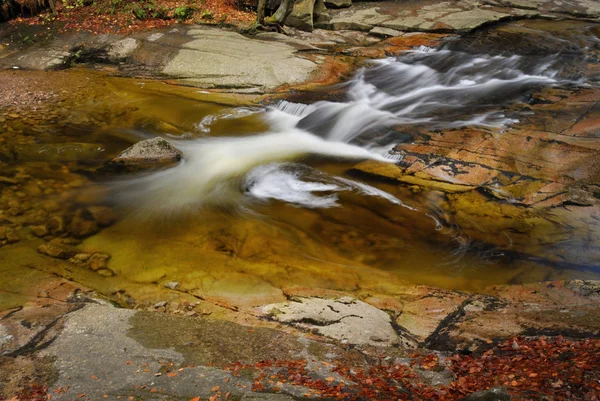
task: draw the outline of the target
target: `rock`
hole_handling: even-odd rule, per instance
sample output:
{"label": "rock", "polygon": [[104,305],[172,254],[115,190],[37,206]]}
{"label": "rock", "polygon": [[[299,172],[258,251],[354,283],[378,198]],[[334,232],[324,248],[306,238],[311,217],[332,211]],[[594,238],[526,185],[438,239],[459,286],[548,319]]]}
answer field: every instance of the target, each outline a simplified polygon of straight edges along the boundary
{"label": "rock", "polygon": [[87,237],[94,234],[99,231],[98,225],[91,214],[84,209],[79,209],[76,213],[68,227],[68,231],[74,236],[78,238],[82,238]]}
{"label": "rock", "polygon": [[111,277],[115,275],[114,271],[111,270],[111,269],[105,268],[103,268],[98,270],[95,272],[102,276],[107,277]]}
{"label": "rock", "polygon": [[37,248],[38,252],[55,258],[64,259],[68,259],[72,257],[78,253],[78,249],[70,244],[64,242],[60,239],[57,238],[52,240],[48,243],[41,245]]}
{"label": "rock", "polygon": [[89,257],[88,264],[89,268],[95,271],[102,269],[107,268],[108,264],[108,261],[111,257],[111,255],[104,253],[95,253]]}
{"label": "rock", "polygon": [[306,31],[312,31],[316,22],[323,22],[328,19],[328,15],[326,13],[326,8],[323,0],[301,0],[295,3],[292,11],[286,21],[287,25]]}
{"label": "rock", "polygon": [[160,301],[153,305],[154,309],[155,308],[165,307],[167,305],[167,301]]}
{"label": "rock", "polygon": [[9,242],[9,244],[18,242],[21,239],[17,231],[13,229],[9,228],[6,232],[5,237],[8,244]]}
{"label": "rock", "polygon": [[87,253],[78,253],[71,258],[73,262],[78,263],[82,263],[87,261],[90,259],[91,255]]}
{"label": "rock", "polygon": [[10,227],[4,227],[0,226],[0,241],[4,242],[5,243],[15,243],[19,241],[20,237],[16,230]]}
{"label": "rock", "polygon": [[324,0],[324,3],[326,7],[335,8],[344,8],[351,7],[352,5],[352,0]]}
{"label": "rock", "polygon": [[112,167],[125,169],[149,167],[160,165],[167,165],[175,163],[182,159],[183,154],[165,139],[158,137],[139,142],[128,148],[119,155],[107,163],[107,167]]}
{"label": "rock", "polygon": [[[319,64],[299,56],[297,48],[292,44],[279,41],[250,39],[240,34],[219,29],[195,28],[186,32],[190,39],[166,65],[161,73],[179,80],[184,83],[200,87],[225,89],[230,88],[238,91],[242,89],[259,92],[274,89],[283,85],[291,85],[305,82],[312,74],[318,70]],[[240,54],[245,55],[241,59]]]}
{"label": "rock", "polygon": [[111,61],[117,62],[130,56],[138,47],[138,41],[133,38],[126,38],[116,42],[111,45],[109,50],[108,55]]}
{"label": "rock", "polygon": [[65,229],[65,222],[63,217],[58,215],[50,217],[46,225],[46,227],[51,235],[58,235],[63,233]]}
{"label": "rock", "polygon": [[105,227],[111,224],[116,220],[117,216],[113,209],[109,207],[105,206],[90,206],[85,209],[92,217],[100,227]]}
{"label": "rock", "polygon": [[177,289],[180,285],[180,283],[178,282],[174,282],[170,281],[172,282],[167,282],[163,284],[164,286],[165,287],[173,290]]}
{"label": "rock", "polygon": [[50,233],[45,225],[38,225],[36,226],[30,226],[32,233],[38,237],[44,237]]}
{"label": "rock", "polygon": [[264,306],[261,310],[274,320],[307,330],[351,344],[364,345],[387,346],[397,345],[399,341],[398,337],[391,324],[390,316],[386,313],[361,301],[347,297],[334,300],[315,298],[300,298],[294,301]]}
{"label": "rock", "polygon": [[369,34],[373,36],[385,38],[401,36],[403,35],[403,33],[399,31],[389,28],[377,27],[375,27],[369,31]]}
{"label": "rock", "polygon": [[460,399],[459,401],[511,401],[512,399],[510,395],[506,389],[502,387],[497,387],[491,389],[470,394],[469,396]]}

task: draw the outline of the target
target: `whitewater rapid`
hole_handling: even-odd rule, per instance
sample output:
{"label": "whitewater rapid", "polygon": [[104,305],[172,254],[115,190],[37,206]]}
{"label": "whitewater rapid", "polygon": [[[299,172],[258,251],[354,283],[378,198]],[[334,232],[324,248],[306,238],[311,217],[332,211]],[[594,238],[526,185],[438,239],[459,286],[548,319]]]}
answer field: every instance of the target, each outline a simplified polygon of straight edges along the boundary
{"label": "whitewater rapid", "polygon": [[[175,213],[213,206],[244,207],[253,202],[276,200],[307,208],[326,208],[340,205],[337,193],[349,191],[382,198],[394,204],[403,205],[401,201],[389,193],[348,178],[330,176],[301,162],[306,156],[315,155],[333,160],[372,160],[383,163],[394,163],[398,159],[392,150],[404,128],[443,129],[471,126],[500,131],[517,121],[517,116],[506,116],[499,106],[515,100],[530,88],[559,84],[555,60],[546,58],[534,63],[520,56],[489,56],[420,47],[395,58],[373,61],[370,66],[359,71],[352,80],[340,86],[348,94],[345,102],[320,101],[309,105],[284,101],[266,109],[238,108],[200,118],[196,127],[201,138],[174,141],[175,146],[183,152],[185,158],[178,166],[165,170],[135,177],[115,184],[118,201],[157,213]],[[209,137],[211,126],[220,119],[235,119],[259,112],[270,128],[268,132],[252,136]]]}

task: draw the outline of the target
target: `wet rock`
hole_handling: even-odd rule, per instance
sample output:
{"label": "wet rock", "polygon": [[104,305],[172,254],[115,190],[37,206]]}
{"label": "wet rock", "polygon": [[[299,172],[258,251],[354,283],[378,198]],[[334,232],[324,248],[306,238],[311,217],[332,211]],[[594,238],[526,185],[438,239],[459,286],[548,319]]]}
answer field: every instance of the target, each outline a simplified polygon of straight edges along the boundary
{"label": "wet rock", "polygon": [[94,234],[99,231],[98,225],[91,214],[84,209],[79,209],[76,213],[68,227],[68,230],[74,237],[81,238],[87,237]]}
{"label": "wet rock", "polygon": [[47,221],[46,227],[51,235],[57,235],[62,234],[65,230],[65,226],[66,224],[64,219],[63,216],[56,215],[56,216],[49,217],[51,218]]}
{"label": "wet rock", "polygon": [[119,155],[107,163],[106,167],[110,168],[127,170],[132,169],[167,165],[179,162],[182,158],[183,154],[165,139],[158,137],[139,142],[125,150]]}
{"label": "wet rock", "polygon": [[102,268],[100,269],[95,272],[102,276],[107,277],[111,277],[115,275],[114,271],[113,271],[110,269],[106,268]]}
{"label": "wet rock", "polygon": [[164,287],[174,290],[178,288],[180,285],[180,283],[179,282],[175,282],[171,281],[163,284]]}
{"label": "wet rock", "polygon": [[78,253],[71,258],[71,261],[75,263],[83,263],[89,260],[91,256],[90,254],[86,253]]}
{"label": "wet rock", "polygon": [[315,298],[300,298],[296,300],[279,304],[268,305],[262,308],[263,313],[270,316],[274,320],[307,330],[351,344],[365,344],[379,346],[391,346],[399,343],[398,337],[391,324],[391,320],[388,314],[370,305],[358,300],[347,297],[334,300]]}
{"label": "wet rock", "polygon": [[110,225],[116,220],[117,216],[113,209],[109,207],[105,206],[90,206],[86,208],[87,212],[100,227],[105,227]]}
{"label": "wet rock", "polygon": [[17,243],[20,239],[20,237],[18,234],[13,228],[9,227],[0,226],[0,243],[3,244]]}
{"label": "wet rock", "polygon": [[600,296],[600,281],[582,280],[573,280],[566,283],[565,287],[575,292],[584,296],[585,297]]}
{"label": "wet rock", "polygon": [[95,253],[91,255],[87,261],[89,268],[95,271],[102,269],[104,269],[108,267],[108,261],[110,260],[111,256],[111,255],[104,253]]}
{"label": "wet rock", "polygon": [[13,229],[9,228],[6,232],[5,236],[6,242],[10,244],[18,242],[21,239],[17,231]]}
{"label": "wet rock", "polygon": [[45,225],[37,225],[35,226],[30,226],[32,233],[38,237],[44,237],[50,233]]}
{"label": "wet rock", "polygon": [[460,399],[459,401],[511,401],[512,399],[510,395],[506,389],[502,387],[497,387],[489,390],[482,391],[470,394],[469,396]]}
{"label": "wet rock", "polygon": [[60,259],[68,259],[72,257],[78,253],[77,248],[67,242],[63,241],[62,239],[56,238],[45,244],[40,245],[37,249],[39,253],[45,254],[45,255]]}

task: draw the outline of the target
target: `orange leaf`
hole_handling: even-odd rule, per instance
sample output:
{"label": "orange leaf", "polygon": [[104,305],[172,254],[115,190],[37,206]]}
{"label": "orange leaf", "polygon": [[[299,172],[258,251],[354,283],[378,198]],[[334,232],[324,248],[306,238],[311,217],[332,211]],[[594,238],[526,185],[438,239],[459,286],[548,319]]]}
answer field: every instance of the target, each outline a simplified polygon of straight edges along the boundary
{"label": "orange leaf", "polygon": [[173,372],[169,373],[167,373],[168,378],[169,377],[173,377],[177,376],[177,373]]}
{"label": "orange leaf", "polygon": [[211,388],[211,392],[215,392],[219,390],[220,388],[220,386],[216,385],[218,386],[215,386]]}
{"label": "orange leaf", "polygon": [[189,400],[191,401],[200,401],[200,397],[198,396],[195,397],[191,399]]}
{"label": "orange leaf", "polygon": [[335,380],[334,377],[327,377],[326,380],[328,382],[333,382]]}

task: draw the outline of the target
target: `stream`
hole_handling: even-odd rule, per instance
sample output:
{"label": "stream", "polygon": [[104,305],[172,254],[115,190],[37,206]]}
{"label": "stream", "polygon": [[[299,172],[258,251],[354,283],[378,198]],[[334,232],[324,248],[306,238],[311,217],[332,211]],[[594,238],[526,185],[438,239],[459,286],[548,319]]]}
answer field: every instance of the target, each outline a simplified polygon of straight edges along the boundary
{"label": "stream", "polygon": [[[401,286],[416,284],[479,292],[489,286],[547,280],[600,278],[598,231],[591,222],[598,217],[597,206],[573,202],[550,207],[526,203],[528,193],[514,190],[515,183],[549,184],[557,172],[530,173],[508,149],[494,161],[469,162],[469,170],[460,175],[452,162],[441,168],[438,176],[407,180],[393,169],[418,165],[411,158],[426,160],[434,154],[414,152],[409,146],[431,146],[432,135],[476,132],[482,142],[491,138],[501,144],[506,136],[552,131],[552,121],[581,117],[561,114],[570,108],[559,109],[555,114],[539,114],[533,105],[549,103],[543,98],[569,92],[569,96],[598,87],[596,69],[600,32],[596,25],[579,23],[557,33],[540,22],[520,22],[503,29],[513,34],[534,31],[548,40],[535,52],[529,48],[536,39],[522,42],[522,51],[506,51],[513,41],[486,33],[447,41],[438,48],[418,47],[397,57],[368,62],[349,81],[309,94],[255,104],[243,98],[137,79],[119,78],[81,69],[51,73],[56,91],[72,88],[72,99],[43,117],[24,112],[5,119],[1,150],[3,219],[18,230],[21,241],[0,248],[0,273],[9,278],[6,285],[16,290],[36,279],[20,274],[23,265],[68,278],[107,294],[128,293],[139,302],[153,302],[163,298],[164,283],[178,283],[178,291],[234,304],[239,297],[255,305],[279,299],[283,290],[308,288],[374,294],[393,294]],[[165,137],[184,153],[184,160],[175,167],[146,173],[126,175],[100,173],[103,163],[137,141],[157,136]],[[51,259],[35,250],[48,239],[67,236],[84,209],[101,206],[109,209],[117,216],[108,224],[81,236],[73,243],[83,255],[106,254],[110,259],[101,269],[91,269],[73,260]],[[477,185],[468,180],[478,167],[494,178]],[[593,190],[600,182],[582,172],[576,178]],[[459,150],[470,146],[450,141],[441,147]],[[54,230],[46,223],[56,217],[65,227]],[[543,160],[547,150],[526,149]],[[38,235],[33,228],[50,227]]]}

